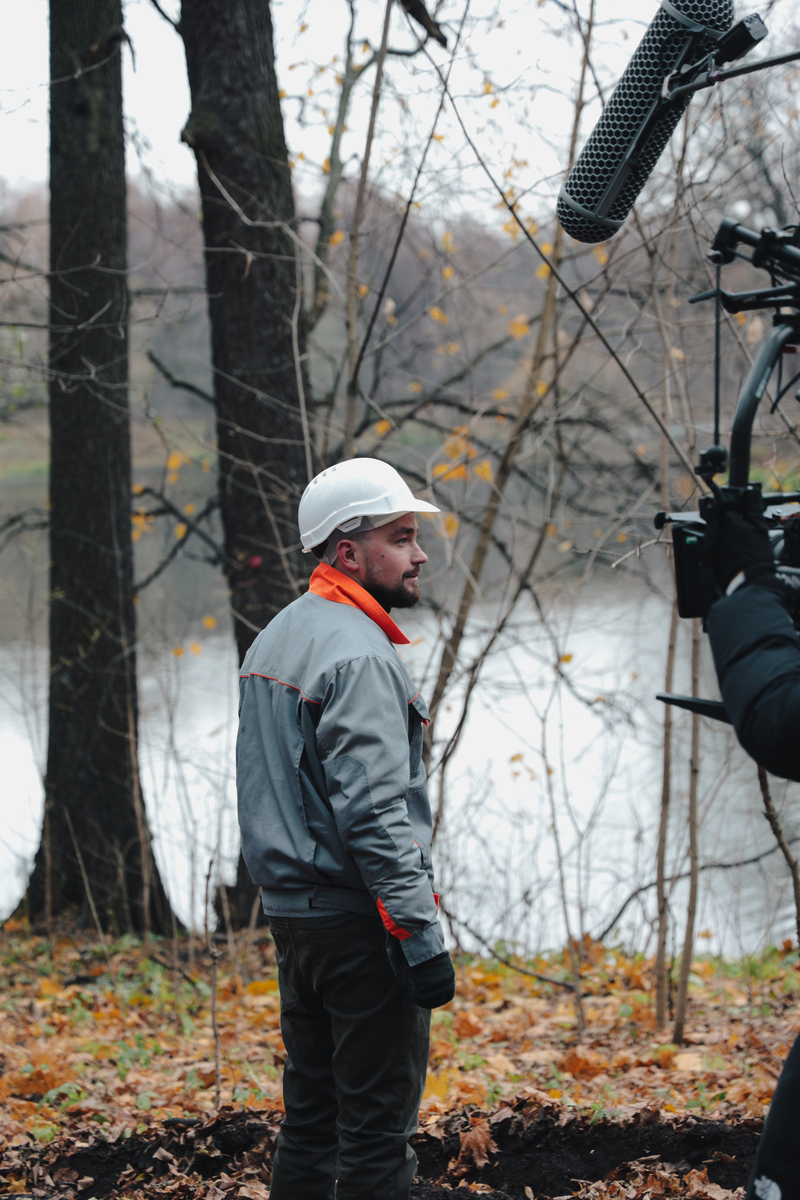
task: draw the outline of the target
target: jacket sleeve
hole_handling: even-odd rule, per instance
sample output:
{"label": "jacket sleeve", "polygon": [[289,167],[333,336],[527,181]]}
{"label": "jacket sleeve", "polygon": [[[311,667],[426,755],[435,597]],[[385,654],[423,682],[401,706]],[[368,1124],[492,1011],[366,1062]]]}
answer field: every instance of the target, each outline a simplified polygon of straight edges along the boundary
{"label": "jacket sleeve", "polygon": [[754,583],[743,585],[730,596],[718,600],[709,611],[707,626],[721,693],[740,743],[750,756],[775,776],[800,781],[800,641],[788,613],[781,584]]}
{"label": "jacket sleeve", "polygon": [[409,820],[406,798],[410,783],[408,701],[403,673],[387,659],[369,656],[349,662],[340,667],[326,689],[317,729],[317,740],[323,762],[334,819],[345,849],[353,858],[388,930],[398,938],[409,966],[426,960],[444,951],[444,940],[432,887]]}

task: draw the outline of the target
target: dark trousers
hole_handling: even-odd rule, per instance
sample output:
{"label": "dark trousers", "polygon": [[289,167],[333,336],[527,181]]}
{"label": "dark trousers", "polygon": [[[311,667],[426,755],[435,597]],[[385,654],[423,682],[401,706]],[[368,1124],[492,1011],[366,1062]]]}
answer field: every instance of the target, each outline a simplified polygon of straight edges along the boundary
{"label": "dark trousers", "polygon": [[379,917],[346,914],[311,918],[270,918],[279,969],[282,1033],[287,1055],[282,1083],[286,1116],[279,1133],[272,1172],[270,1200],[407,1200],[417,1160],[407,1141],[416,1128],[426,1074],[429,1044],[430,1011],[412,1004],[408,967],[395,976],[387,957],[385,932]]}
{"label": "dark trousers", "polygon": [[746,1194],[746,1200],[800,1200],[800,1037],[798,1037],[785,1061],[758,1146],[754,1164]]}

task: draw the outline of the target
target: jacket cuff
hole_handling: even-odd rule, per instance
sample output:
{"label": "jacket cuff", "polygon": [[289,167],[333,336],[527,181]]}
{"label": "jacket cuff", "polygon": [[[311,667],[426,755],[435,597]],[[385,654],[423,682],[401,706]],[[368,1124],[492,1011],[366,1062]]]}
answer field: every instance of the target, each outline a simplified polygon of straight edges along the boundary
{"label": "jacket cuff", "polygon": [[430,959],[441,953],[446,949],[441,925],[438,920],[425,928],[416,932],[399,943],[410,967]]}

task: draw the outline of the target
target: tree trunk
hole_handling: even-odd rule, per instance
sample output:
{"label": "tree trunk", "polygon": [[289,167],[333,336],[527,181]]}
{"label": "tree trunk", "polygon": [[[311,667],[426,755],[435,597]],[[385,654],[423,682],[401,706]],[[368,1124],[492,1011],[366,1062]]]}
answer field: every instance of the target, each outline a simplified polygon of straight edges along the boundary
{"label": "tree trunk", "polygon": [[[668,982],[667,975],[666,952],[668,928],[668,897],[666,885],[666,862],[668,826],[671,796],[672,736],[672,705],[665,705],[662,753],[662,783],[657,851],[657,873],[656,886],[658,933],[654,973],[656,982],[656,1029],[662,1028],[666,1022],[667,988]],[[665,681],[665,692],[671,693],[673,685],[678,620],[677,601],[673,601],[669,635]]]}
{"label": "tree trunk", "polygon": [[50,924],[52,912],[76,905],[87,924],[93,900],[100,923],[112,931],[165,932],[170,928],[169,907],[152,857],[138,779],[136,670],[130,511],[131,464],[128,402],[125,154],[122,113],[121,48],[125,38],[120,0],[50,0],[51,101],[50,114],[50,387],[50,686],[44,832],[29,885],[28,911]]}
{"label": "tree trunk", "polygon": [[[179,28],[185,46],[192,110],[181,137],[196,154],[202,206],[208,300],[217,409],[218,477],[228,582],[240,663],[257,633],[300,592],[311,564],[298,553],[297,505],[308,479],[306,452],[310,452],[307,427],[304,439],[304,333],[296,242],[294,200],[275,71],[271,16],[267,0],[183,0]],[[247,926],[256,892],[240,857],[233,906],[237,923]]]}
{"label": "tree trunk", "polygon": [[296,512],[307,478],[301,408],[302,379],[296,361],[304,352],[301,306],[298,302],[294,231],[294,201],[275,71],[271,17],[267,0],[183,0],[179,29],[185,48],[193,109],[181,136],[196,154],[200,186],[217,414],[218,474],[228,580],[240,662],[255,637],[271,618],[299,594],[306,563],[300,559]]}
{"label": "tree trunk", "polygon": [[[679,1045],[683,1043],[688,994],[689,979],[694,945],[694,934],[698,889],[698,790],[700,759],[699,737],[700,729],[700,717],[694,712],[691,718],[691,743],[689,805],[690,884],[685,937],[682,953],[672,1041]],[[699,678],[701,627],[699,619],[695,619],[692,624],[691,679],[692,695],[697,696],[699,688]]]}

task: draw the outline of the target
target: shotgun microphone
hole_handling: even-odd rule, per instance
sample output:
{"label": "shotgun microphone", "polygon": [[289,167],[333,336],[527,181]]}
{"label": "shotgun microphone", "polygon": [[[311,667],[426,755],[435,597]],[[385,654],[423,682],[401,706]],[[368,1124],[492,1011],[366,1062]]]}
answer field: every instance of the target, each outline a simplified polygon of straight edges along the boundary
{"label": "shotgun microphone", "polygon": [[558,221],[569,235],[583,243],[601,243],[620,229],[689,102],[689,95],[666,101],[661,96],[666,76],[709,55],[734,22],[734,0],[661,0],[660,8],[607,103],[603,113],[560,191],[557,208]]}

